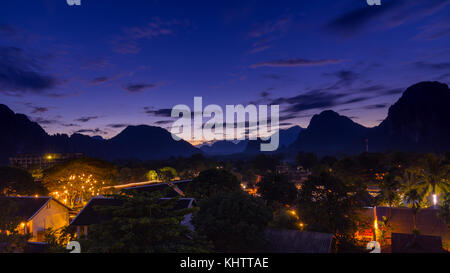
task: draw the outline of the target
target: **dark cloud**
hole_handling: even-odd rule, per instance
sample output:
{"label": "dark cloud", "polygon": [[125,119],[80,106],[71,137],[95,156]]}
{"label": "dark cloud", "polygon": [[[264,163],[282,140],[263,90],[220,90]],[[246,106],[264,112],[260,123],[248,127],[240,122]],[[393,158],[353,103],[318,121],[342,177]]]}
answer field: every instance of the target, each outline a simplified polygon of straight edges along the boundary
{"label": "dark cloud", "polygon": [[[382,28],[388,28],[397,26],[428,16],[437,12],[444,8],[450,1],[446,0],[433,0],[421,1],[399,0],[383,0],[381,6],[370,6],[365,3],[365,1],[361,1],[361,8],[355,9],[340,16],[327,23],[326,28],[328,30],[342,34],[346,36],[350,36],[355,34],[370,26],[373,26],[379,29]],[[374,20],[382,20],[375,23]]]}
{"label": "dark cloud", "polygon": [[168,120],[162,120],[154,122],[155,124],[160,125],[172,123],[174,121]]}
{"label": "dark cloud", "polygon": [[332,64],[337,64],[342,62],[342,60],[336,59],[327,59],[317,60],[297,59],[288,59],[284,60],[276,60],[265,62],[258,63],[251,65],[252,68],[265,67],[293,67],[312,66],[316,66]]}
{"label": "dark cloud", "polygon": [[33,119],[33,120],[41,125],[51,125],[58,124],[59,122],[58,120],[52,119],[48,119],[40,117],[37,117]]}
{"label": "dark cloud", "polygon": [[140,26],[126,27],[122,28],[122,33],[116,36],[111,42],[114,51],[121,54],[135,54],[139,53],[142,49],[140,42],[143,40],[148,40],[163,36],[167,36],[172,35],[176,32],[178,27],[184,28],[188,28],[190,26],[190,22],[187,20],[182,21],[176,20],[163,20],[159,18],[153,18],[150,22],[144,25]]}
{"label": "dark cloud", "polygon": [[419,61],[412,64],[417,68],[421,69],[438,70],[450,70],[450,62],[433,63],[424,61]]}
{"label": "dark cloud", "polygon": [[353,71],[349,70],[340,70],[335,72],[330,74],[330,73],[324,74],[326,75],[330,75],[334,76],[338,78],[338,80],[335,85],[335,87],[340,87],[344,86],[344,87],[348,86],[352,84],[358,79],[360,75],[357,73]]}
{"label": "dark cloud", "polygon": [[385,108],[389,106],[388,104],[373,104],[375,105],[370,105],[362,107],[364,109],[372,110],[373,109],[381,109]]}
{"label": "dark cloud", "polygon": [[141,92],[147,89],[155,88],[159,85],[153,84],[129,84],[125,86],[124,85],[124,90],[125,89],[130,92],[136,93]]}
{"label": "dark cloud", "polygon": [[86,117],[81,117],[75,120],[76,121],[84,123],[89,122],[91,120],[100,118],[97,116],[84,116]]}
{"label": "dark cloud", "polygon": [[99,84],[107,82],[109,79],[110,81],[110,78],[103,76],[99,77],[97,77],[91,80],[90,83],[91,84],[96,85],[94,84]]}
{"label": "dark cloud", "polygon": [[0,24],[0,34],[4,37],[9,37],[9,38],[18,36],[20,32],[15,26],[8,24]]}
{"label": "dark cloud", "polygon": [[90,134],[101,134],[105,135],[108,134],[108,133],[98,128],[94,129],[81,129],[74,132],[74,133],[83,134],[85,133]]}
{"label": "dark cloud", "polygon": [[285,98],[282,97],[277,99],[273,100],[271,104],[288,104],[287,112],[300,112],[313,109],[319,109],[332,107],[339,104],[339,99],[345,97],[347,94],[334,93],[326,92],[322,90],[313,90],[293,97]]}
{"label": "dark cloud", "polygon": [[144,109],[145,113],[153,116],[170,117],[171,117],[171,115],[172,109],[167,108],[165,109],[155,109],[148,107],[144,107]]}
{"label": "dark cloud", "polygon": [[65,127],[79,127],[80,125],[72,123],[62,123],[61,125]]}
{"label": "dark cloud", "polygon": [[119,128],[123,128],[129,126],[129,124],[124,124],[116,123],[114,124],[108,124],[107,127],[111,128],[115,128],[115,129]]}
{"label": "dark cloud", "polygon": [[280,80],[284,78],[284,76],[277,74],[263,74],[262,77],[266,79],[276,80]]}
{"label": "dark cloud", "polygon": [[41,73],[42,67],[42,61],[32,56],[26,54],[22,49],[15,47],[0,47],[0,92],[7,95],[16,96],[21,96],[27,93],[46,95],[47,90],[55,88],[60,82],[59,80],[52,76]]}

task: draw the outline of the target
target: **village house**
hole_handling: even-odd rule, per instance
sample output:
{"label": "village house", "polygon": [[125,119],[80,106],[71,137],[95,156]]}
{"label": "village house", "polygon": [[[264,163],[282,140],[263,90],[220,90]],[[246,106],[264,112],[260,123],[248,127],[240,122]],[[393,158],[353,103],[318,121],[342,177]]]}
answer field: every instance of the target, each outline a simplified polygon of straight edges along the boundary
{"label": "village house", "polygon": [[7,198],[12,207],[10,216],[19,218],[21,222],[18,227],[20,234],[30,234],[31,236],[30,242],[44,242],[44,233],[46,229],[51,229],[55,230],[63,227],[69,225],[69,208],[52,197],[28,197],[23,196],[19,197],[2,197]]}

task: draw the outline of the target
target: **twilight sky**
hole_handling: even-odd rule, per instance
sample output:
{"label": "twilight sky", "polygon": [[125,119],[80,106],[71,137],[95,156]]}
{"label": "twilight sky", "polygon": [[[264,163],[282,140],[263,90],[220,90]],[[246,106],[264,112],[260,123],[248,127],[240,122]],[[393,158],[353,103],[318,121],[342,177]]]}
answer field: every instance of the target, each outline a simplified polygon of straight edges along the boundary
{"label": "twilight sky", "polygon": [[126,0],[82,0],[82,6],[68,6],[65,0],[4,0],[0,10],[0,102],[40,123],[48,133],[80,133],[108,138],[114,136],[128,125],[145,124],[170,127],[170,109],[177,104],[193,105],[193,96],[203,96],[203,104],[250,104],[280,104],[281,124],[285,127],[297,124],[303,127],[308,125],[312,115],[330,108],[365,126],[374,126],[387,116],[388,106],[397,100],[407,86],[424,80],[437,80],[450,84],[450,0],[382,0],[382,6],[368,6],[365,0],[326,1],[224,0],[207,1],[195,0]]}

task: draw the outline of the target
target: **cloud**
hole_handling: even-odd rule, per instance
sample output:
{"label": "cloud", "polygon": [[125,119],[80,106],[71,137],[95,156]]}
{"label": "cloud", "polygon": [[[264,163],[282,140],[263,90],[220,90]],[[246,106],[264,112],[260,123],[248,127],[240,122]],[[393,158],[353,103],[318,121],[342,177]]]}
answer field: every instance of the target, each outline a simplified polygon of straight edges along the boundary
{"label": "cloud", "polygon": [[47,90],[55,88],[61,81],[50,75],[43,74],[41,71],[42,69],[41,60],[38,59],[26,54],[22,49],[15,47],[0,47],[0,92],[7,95],[20,97],[26,94],[37,94],[46,95]]}
{"label": "cloud", "polygon": [[135,54],[139,53],[142,49],[139,41],[153,39],[162,36],[166,36],[173,35],[176,31],[176,26],[180,26],[185,28],[191,25],[189,21],[170,20],[166,21],[159,18],[153,18],[150,22],[146,24],[141,26],[137,26],[127,27],[122,28],[122,33],[114,38],[111,42],[114,51],[121,54]]}
{"label": "cloud", "polygon": [[145,113],[153,116],[170,117],[171,117],[171,115],[172,109],[166,108],[160,109],[156,109],[156,110],[152,108],[148,107],[144,107],[144,109]]}
{"label": "cloud", "polygon": [[58,120],[52,119],[48,119],[40,117],[37,117],[33,119],[35,123],[36,122],[39,123],[41,125],[51,125],[58,124],[59,122]]}
{"label": "cloud", "polygon": [[276,60],[265,62],[258,63],[251,65],[252,68],[265,67],[295,67],[318,66],[332,64],[338,64],[342,62],[342,60],[336,59],[326,59],[318,60],[296,59],[288,59],[286,60]]}
{"label": "cloud", "polygon": [[62,123],[61,125],[65,127],[79,127],[80,125],[72,123]]}
{"label": "cloud", "polygon": [[362,107],[364,109],[372,110],[373,109],[381,109],[385,108],[389,106],[388,104],[373,104],[375,105],[370,105]]}
{"label": "cloud", "polygon": [[108,134],[108,133],[98,128],[94,129],[81,129],[74,132],[74,133],[83,134],[85,133],[90,134],[101,134],[105,135]]}
{"label": "cloud", "polygon": [[335,87],[348,86],[352,84],[358,79],[360,75],[357,73],[353,71],[349,70],[340,70],[335,72],[330,74],[330,73],[324,74],[326,75],[330,75],[334,76],[338,78],[338,82],[335,85]]}
{"label": "cloud", "polygon": [[159,125],[168,124],[174,122],[171,120],[162,120],[154,122],[155,124]]}
{"label": "cloud", "polygon": [[110,80],[111,79],[105,76],[100,76],[102,77],[97,77],[91,80],[90,83],[91,84],[95,85],[98,84],[104,83]]}
{"label": "cloud", "polygon": [[[342,34],[345,36],[351,36],[360,32],[364,29],[371,26],[377,29],[382,29],[395,27],[404,24],[426,17],[440,11],[441,10],[450,3],[450,0],[433,0],[421,1],[399,0],[383,0],[381,6],[370,6],[362,3],[363,7],[348,12],[332,20],[326,24],[325,28],[334,32]],[[377,23],[373,21],[378,20]]]}
{"label": "cloud", "polygon": [[130,92],[135,93],[141,92],[147,89],[150,89],[158,87],[160,85],[154,84],[146,84],[142,83],[140,84],[129,84],[123,87],[126,90]]}
{"label": "cloud", "polygon": [[440,70],[449,70],[450,68],[450,62],[433,63],[424,61],[419,61],[412,64],[417,68],[421,69]]}
{"label": "cloud", "polygon": [[84,123],[89,122],[91,120],[100,118],[97,116],[84,116],[86,117],[81,117],[77,119],[74,120],[80,122]]}
{"label": "cloud", "polygon": [[119,128],[123,128],[129,126],[129,124],[126,124],[116,123],[114,124],[108,124],[107,127],[116,129]]}

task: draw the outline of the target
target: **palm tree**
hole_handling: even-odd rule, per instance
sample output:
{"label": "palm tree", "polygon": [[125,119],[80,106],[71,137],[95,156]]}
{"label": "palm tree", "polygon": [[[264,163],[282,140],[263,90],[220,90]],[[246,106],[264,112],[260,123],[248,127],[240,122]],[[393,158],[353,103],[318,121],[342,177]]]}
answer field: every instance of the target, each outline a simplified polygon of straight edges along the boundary
{"label": "palm tree", "polygon": [[392,213],[392,207],[396,202],[399,199],[398,190],[400,186],[398,182],[399,181],[395,179],[393,175],[389,174],[383,178],[383,179],[380,184],[380,191],[381,189],[380,196],[381,200],[388,205],[389,209],[389,214],[387,218],[387,222],[391,219]]}
{"label": "palm tree", "polygon": [[436,209],[437,203],[437,195],[441,193],[449,193],[450,183],[448,178],[450,169],[448,164],[445,163],[442,157],[439,157],[433,154],[426,154],[422,161],[422,169],[421,180],[418,185],[424,192],[424,196],[428,196],[431,192],[433,200],[433,205]]}
{"label": "palm tree", "polygon": [[414,228],[413,233],[417,232],[417,214],[419,210],[421,207],[421,202],[423,197],[417,189],[413,188],[412,188],[405,193],[405,200],[408,205],[413,209],[413,222]]}

